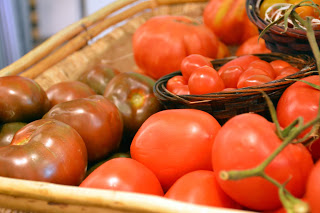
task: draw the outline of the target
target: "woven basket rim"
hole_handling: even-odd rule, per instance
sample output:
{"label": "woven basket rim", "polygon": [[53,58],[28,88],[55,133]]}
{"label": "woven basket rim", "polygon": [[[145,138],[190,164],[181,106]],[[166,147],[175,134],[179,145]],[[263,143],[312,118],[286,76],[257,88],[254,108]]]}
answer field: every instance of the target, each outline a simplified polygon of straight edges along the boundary
{"label": "woven basket rim", "polygon": [[[235,90],[224,91],[202,95],[176,95],[172,93],[166,89],[166,84],[168,80],[172,77],[177,75],[181,75],[181,71],[177,71],[164,76],[157,80],[154,86],[154,92],[158,99],[165,101],[174,101],[188,104],[203,103],[208,103],[214,101],[219,101],[224,102],[231,101],[248,100],[257,98],[262,96],[261,90],[263,91],[268,95],[272,97],[273,93],[279,90],[283,90],[298,79],[311,75],[315,73],[316,64],[314,58],[310,56],[305,54],[297,55],[292,55],[281,53],[264,53],[260,54],[251,54],[263,59],[269,57],[273,59],[287,59],[286,61],[293,63],[294,60],[298,63],[304,62],[305,66],[298,72],[294,74],[290,75],[285,78],[277,80],[272,81],[261,85],[237,89]],[[218,70],[217,65],[222,65],[226,62],[238,57],[236,56],[229,57],[212,61],[214,67]]]}
{"label": "woven basket rim", "polygon": [[[260,5],[263,0],[259,1],[260,0],[247,0],[246,3],[246,8],[247,14],[252,23],[253,23],[257,26],[259,30],[262,30],[266,28],[270,23],[264,20],[259,16],[258,9]],[[303,40],[307,39],[306,32],[306,31],[299,29],[288,28],[286,32],[284,32],[284,27],[278,25],[274,25],[268,30],[274,34],[283,35],[281,36],[286,35],[297,38],[298,39],[303,39]],[[315,30],[314,33],[315,33],[315,37],[320,39],[320,30]]]}

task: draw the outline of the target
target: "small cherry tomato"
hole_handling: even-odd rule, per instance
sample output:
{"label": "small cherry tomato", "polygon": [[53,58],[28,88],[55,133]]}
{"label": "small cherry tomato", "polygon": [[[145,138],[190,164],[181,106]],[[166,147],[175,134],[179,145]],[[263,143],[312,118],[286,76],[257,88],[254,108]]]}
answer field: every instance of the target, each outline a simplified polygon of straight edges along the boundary
{"label": "small cherry tomato", "polygon": [[132,192],[139,193],[156,195],[163,196],[163,191],[159,181],[153,172],[145,166],[137,161],[130,158],[115,158],[107,161],[97,168],[87,177],[84,180],[79,186],[80,187],[94,188],[101,189],[108,189],[112,190]]}
{"label": "small cherry tomato", "polygon": [[211,93],[215,92],[219,92],[225,88],[223,80],[220,77],[218,73],[214,68],[208,66],[204,66],[194,70],[189,79],[188,83],[190,94],[196,94],[198,95]]}
{"label": "small cherry tomato", "polygon": [[250,69],[255,68],[260,69],[266,72],[269,77],[273,79],[277,76],[276,75],[275,72],[273,68],[270,64],[269,62],[262,60],[257,60],[252,62],[251,62],[248,67],[247,70]]}
{"label": "small cherry tomato", "polygon": [[270,76],[264,75],[251,75],[251,76],[240,82],[240,80],[237,86],[239,87],[237,88],[242,88],[246,87],[257,86],[271,81],[274,80],[269,77]]}
{"label": "small cherry tomato", "polygon": [[[250,78],[252,76],[260,75],[263,76],[267,76],[265,77],[260,77],[260,79],[265,79],[269,81],[270,81],[274,80],[268,76],[267,72],[261,69],[255,68],[250,68],[252,69],[248,69],[241,74],[238,80],[237,87],[238,88],[246,87],[243,84],[243,82]],[[268,81],[263,81],[266,82]],[[251,79],[253,79],[252,77]]]}
{"label": "small cherry tomato", "polygon": [[281,79],[289,75],[296,74],[294,73],[301,71],[298,68],[291,66],[287,67],[286,67],[280,70],[279,75],[275,78],[277,79]]}
{"label": "small cherry tomato", "polygon": [[211,63],[208,59],[208,58],[199,54],[191,54],[184,58],[181,63],[180,69],[184,78],[188,81],[189,78],[192,72],[198,68],[207,65],[205,66],[213,67]]}
{"label": "small cherry tomato", "polygon": [[188,85],[181,85],[181,86],[174,88],[172,92],[173,93],[177,95],[190,95],[190,91]]}
{"label": "small cherry tomato", "polygon": [[235,88],[237,87],[237,83],[240,76],[244,71],[241,66],[229,66],[221,72],[219,74],[220,76],[223,81],[226,88]]}
{"label": "small cherry tomato", "polygon": [[201,170],[197,170],[186,174],[177,180],[170,188],[166,193],[164,197],[171,199],[186,202],[195,204],[211,206],[228,208],[239,209],[241,206],[234,201],[221,189],[216,180],[216,175],[213,171]]}
{"label": "small cherry tomato", "polygon": [[188,84],[186,79],[182,76],[180,75],[176,75],[178,76],[173,76],[173,77],[169,79],[166,85],[166,88],[171,92],[173,92],[174,89],[181,86],[186,85]]}
{"label": "small cherry tomato", "polygon": [[223,70],[230,66],[238,66],[242,67],[243,70],[246,70],[251,62],[255,61],[256,60],[260,60],[260,58],[256,56],[252,55],[243,55],[245,56],[240,56],[236,58],[231,60],[226,63],[218,70],[219,74],[225,71]]}
{"label": "small cherry tomato", "polygon": [[275,60],[270,62],[270,64],[273,68],[276,75],[277,76],[278,76],[280,72],[283,68],[292,66],[292,65],[285,61],[278,59],[280,60]]}

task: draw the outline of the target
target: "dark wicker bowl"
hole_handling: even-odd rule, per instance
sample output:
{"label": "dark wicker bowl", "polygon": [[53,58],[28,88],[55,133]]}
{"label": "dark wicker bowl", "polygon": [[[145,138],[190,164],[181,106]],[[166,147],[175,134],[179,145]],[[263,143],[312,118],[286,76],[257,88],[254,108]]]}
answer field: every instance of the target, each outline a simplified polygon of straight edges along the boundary
{"label": "dark wicker bowl", "polygon": [[[287,32],[283,33],[284,28],[280,26],[274,25],[262,36],[265,40],[267,48],[274,52],[279,52],[289,54],[304,54],[313,55],[305,31],[291,28],[288,28]],[[247,14],[252,23],[254,23],[258,28],[260,32],[266,27],[269,23],[264,20],[260,18],[259,12],[259,8],[263,0],[246,0],[246,8]],[[315,34],[318,45],[320,45],[320,31],[316,29]]]}
{"label": "dark wicker bowl", "polygon": [[[244,88],[222,92],[202,95],[175,95],[166,89],[166,83],[172,76],[181,75],[180,70],[162,77],[154,84],[154,92],[156,96],[163,105],[165,109],[190,108],[199,109],[207,112],[214,116],[218,120],[221,125],[232,117],[239,114],[249,112],[254,112],[264,116],[270,119],[269,111],[265,100],[262,96],[261,90],[268,94],[272,101],[276,105],[281,95],[286,88],[295,81],[291,79],[299,79],[316,73],[315,69],[316,67],[315,60],[311,57],[307,55],[299,55],[293,56],[280,53],[272,53],[268,54],[253,54],[260,58],[269,62],[278,59],[285,60],[295,67],[299,68],[300,71],[287,77],[284,79],[275,80],[258,86]],[[222,59],[218,59],[211,62],[217,71],[222,65],[235,58],[235,56]]]}

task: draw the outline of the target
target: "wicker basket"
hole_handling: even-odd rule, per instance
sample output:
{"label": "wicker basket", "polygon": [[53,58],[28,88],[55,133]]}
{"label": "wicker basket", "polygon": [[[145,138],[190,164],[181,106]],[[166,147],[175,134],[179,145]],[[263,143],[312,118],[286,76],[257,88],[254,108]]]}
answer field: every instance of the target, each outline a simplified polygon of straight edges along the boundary
{"label": "wicker basket", "polygon": [[[279,52],[289,54],[304,54],[313,55],[310,45],[307,38],[306,33],[304,30],[289,28],[284,34],[284,28],[280,26],[274,25],[262,36],[265,40],[267,48],[274,52]],[[246,0],[246,6],[247,14],[252,23],[254,23],[258,28],[260,32],[267,27],[269,23],[264,20],[260,18],[259,12],[259,8],[263,0]],[[318,45],[320,45],[320,31],[316,29],[315,34]]]}
{"label": "wicker basket", "polygon": [[[154,87],[154,92],[157,97],[166,109],[179,108],[190,108],[199,109],[207,112],[214,116],[218,120],[221,125],[232,117],[241,113],[254,112],[262,115],[267,118],[270,118],[268,107],[262,95],[261,90],[268,94],[275,105],[283,92],[288,86],[294,82],[292,79],[297,79],[311,75],[316,72],[313,72],[316,66],[313,58],[307,55],[299,55],[295,56],[279,53],[271,53],[269,54],[254,54],[261,59],[269,62],[275,60],[280,59],[288,62],[295,67],[299,68],[300,71],[287,77],[284,79],[275,80],[258,86],[242,88],[240,89],[204,95],[181,95],[179,96],[172,93],[166,89],[166,82],[172,77],[176,75],[181,75],[180,71],[175,72],[168,75],[164,76],[157,81]],[[213,66],[217,71],[223,65],[236,57],[227,57],[229,58],[219,59],[212,61]]]}
{"label": "wicker basket", "polygon": [[[80,74],[94,65],[101,60],[123,72],[135,70],[135,65],[132,52],[131,38],[136,29],[152,16],[169,14],[176,15],[185,15],[202,20],[202,12],[208,2],[205,0],[119,0],[73,24],[54,35],[42,44],[14,63],[0,71],[0,76],[11,75],[20,75],[34,79],[45,89],[58,82],[77,79]],[[108,212],[112,213],[129,212],[212,212],[219,213],[246,212],[241,211],[201,206],[169,200],[161,197],[107,190],[90,189],[39,182],[0,177],[0,212],[16,212],[20,210],[24,212],[71,212],[75,213],[86,212]]]}

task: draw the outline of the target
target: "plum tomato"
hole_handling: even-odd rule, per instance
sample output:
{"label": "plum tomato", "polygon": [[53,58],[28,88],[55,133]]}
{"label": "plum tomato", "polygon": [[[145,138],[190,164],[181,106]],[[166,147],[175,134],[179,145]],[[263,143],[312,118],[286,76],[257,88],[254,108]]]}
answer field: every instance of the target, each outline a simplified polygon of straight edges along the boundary
{"label": "plum tomato", "polygon": [[137,161],[130,158],[114,158],[104,163],[96,169],[87,177],[84,180],[79,186],[80,187],[92,188],[131,192],[162,196],[163,196],[163,190],[161,186],[159,181],[153,172],[145,166]]}
{"label": "plum tomato", "polygon": [[0,147],[3,146],[9,145],[11,142],[16,132],[21,129],[21,128],[27,124],[28,123],[20,122],[12,122],[10,123],[6,123],[0,126]]}
{"label": "plum tomato", "polygon": [[226,89],[227,88],[237,88],[237,86],[238,80],[240,76],[244,71],[241,66],[229,66],[221,72],[219,72],[219,74],[224,83]]}
{"label": "plum tomato", "polygon": [[215,137],[221,126],[213,116],[206,112],[195,109],[171,109],[158,112],[149,117],[142,125],[133,139],[130,149],[131,157],[145,165],[155,173],[165,191],[169,189],[174,182],[183,175],[194,170],[212,170],[211,160],[211,148]]}
{"label": "plum tomato", "polygon": [[106,65],[102,63],[99,63],[99,64],[95,66],[91,69],[89,69],[81,74],[78,79],[79,81],[85,83],[97,93],[98,94],[102,96],[108,83],[115,75],[119,73],[120,72],[116,69],[112,67]]}
{"label": "plum tomato", "polygon": [[[302,82],[295,82],[286,89],[281,96],[278,102],[277,107],[277,114],[280,125],[284,128],[290,124],[296,119],[301,116],[303,119],[304,123],[308,122],[316,118],[317,113],[319,109],[320,91]],[[308,147],[311,152],[314,159],[316,160],[320,158],[320,139],[319,139],[309,146]],[[320,80],[319,75],[314,75],[307,77],[300,79],[320,86]],[[311,126],[299,136],[301,137],[311,130]]]}
{"label": "plum tomato", "polygon": [[197,170],[186,174],[179,178],[169,189],[164,196],[167,198],[180,201],[196,204],[203,205],[226,208],[239,209],[241,206],[234,201],[227,195],[223,191],[218,184],[216,180],[216,175],[213,171],[205,170]]}
{"label": "plum tomato", "polygon": [[238,66],[242,67],[243,70],[246,70],[251,62],[255,61],[256,60],[260,60],[260,58],[256,56],[252,55],[243,55],[245,56],[240,56],[233,59],[229,61],[222,66],[221,67],[218,71],[219,74],[223,72],[224,72],[225,69],[230,66]]}
{"label": "plum tomato", "polygon": [[81,98],[57,104],[50,109],[44,116],[44,118],[49,118],[58,120],[64,122],[77,130],[83,139],[86,145],[88,153],[88,160],[91,162],[102,159],[119,147],[122,138],[123,130],[123,123],[121,115],[117,107],[108,99],[100,95],[95,95],[85,98]]}
{"label": "plum tomato", "polygon": [[203,66],[193,71],[188,81],[188,85],[190,93],[190,94],[195,95],[207,94],[210,93],[222,91],[225,88],[223,80],[221,78],[218,73],[214,68],[207,66]]}
{"label": "plum tomato", "polygon": [[[253,113],[245,113],[234,116],[224,124],[216,136],[212,149],[212,158],[213,170],[218,175],[221,171],[240,170],[252,169],[261,164],[282,143],[275,130],[275,125],[260,115]],[[265,169],[265,173],[280,183],[286,183],[285,187],[294,196],[301,198],[305,192],[306,184],[305,184],[313,166],[313,161],[311,156],[306,147],[301,144],[289,144],[277,155]],[[224,180],[219,177],[217,180],[224,192],[241,205],[253,210],[258,211],[276,210],[282,206],[278,195],[278,188],[273,184],[267,180],[261,177],[251,177],[238,180]]]}
{"label": "plum tomato", "polygon": [[40,86],[37,82],[31,79],[20,76],[7,76],[3,77],[0,77],[0,124],[11,122],[30,122],[38,119],[42,117],[50,108],[50,102],[44,90]]}
{"label": "plum tomato", "polygon": [[200,67],[205,66],[213,67],[213,66],[208,58],[199,54],[193,54],[186,56],[182,61],[180,67],[181,72],[183,77],[188,81],[188,80],[190,76],[193,71]]}
{"label": "plum tomato", "polygon": [[2,147],[0,147],[0,166],[1,164],[0,176],[14,178],[48,182],[67,185],[79,185],[83,179],[85,175],[87,167],[87,151],[83,140],[77,131],[65,123],[52,119],[41,119],[29,123],[17,131],[10,145]]}
{"label": "plum tomato", "polygon": [[69,101],[80,98],[84,98],[88,97],[92,95],[96,95],[95,91],[86,84],[79,81],[63,81],[65,82],[61,82],[54,84],[47,89],[46,92],[51,104],[51,107],[59,103]]}

